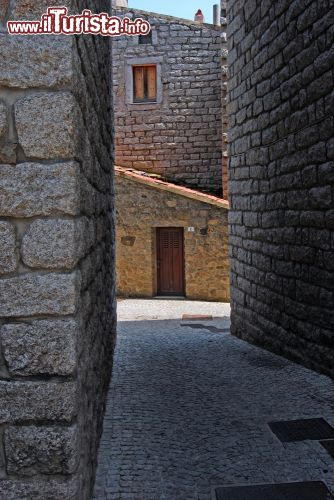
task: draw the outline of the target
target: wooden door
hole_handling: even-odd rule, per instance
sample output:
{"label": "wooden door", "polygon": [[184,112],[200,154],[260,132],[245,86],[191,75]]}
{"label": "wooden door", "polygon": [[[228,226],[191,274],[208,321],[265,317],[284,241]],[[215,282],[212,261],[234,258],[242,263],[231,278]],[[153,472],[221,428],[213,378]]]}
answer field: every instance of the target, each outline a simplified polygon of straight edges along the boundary
{"label": "wooden door", "polygon": [[157,266],[158,288],[158,295],[167,296],[184,296],[184,239],[183,228],[157,228]]}

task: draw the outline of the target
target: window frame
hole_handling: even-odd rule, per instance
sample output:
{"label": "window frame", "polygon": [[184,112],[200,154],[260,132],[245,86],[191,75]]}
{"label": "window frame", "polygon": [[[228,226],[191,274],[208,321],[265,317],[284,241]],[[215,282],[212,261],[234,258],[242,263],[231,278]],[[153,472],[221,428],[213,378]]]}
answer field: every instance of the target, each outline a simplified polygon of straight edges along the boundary
{"label": "window frame", "polygon": [[[132,66],[133,90],[133,104],[148,103],[157,103],[157,64],[139,64]],[[136,92],[137,88],[135,75],[136,69],[143,69],[143,98],[136,97]],[[150,88],[149,75],[149,68],[155,68],[154,76],[155,80],[154,85],[155,93],[154,97],[149,97]]]}
{"label": "window frame", "polygon": [[[136,107],[140,110],[150,109],[154,109],[163,102],[162,66],[164,60],[163,56],[147,57],[131,57],[125,58],[125,88],[126,94],[125,99],[127,105],[131,106],[131,108]],[[133,70],[133,66],[148,66],[151,65],[156,65],[156,99],[154,102],[148,101],[134,102],[133,98],[134,94]]]}

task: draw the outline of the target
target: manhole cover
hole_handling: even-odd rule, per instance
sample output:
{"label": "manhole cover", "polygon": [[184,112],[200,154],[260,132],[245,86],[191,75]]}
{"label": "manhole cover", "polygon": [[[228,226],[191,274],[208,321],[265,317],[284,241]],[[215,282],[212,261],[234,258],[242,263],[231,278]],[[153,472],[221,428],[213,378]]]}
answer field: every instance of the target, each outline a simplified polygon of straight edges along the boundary
{"label": "manhole cover", "polygon": [[275,484],[261,485],[230,487],[224,487],[216,489],[216,496],[217,500],[333,500],[334,498],[327,488],[325,484],[321,482],[302,482],[298,483],[291,483]]}
{"label": "manhole cover", "polygon": [[271,422],[268,424],[273,433],[276,435],[281,442],[292,442],[308,440],[325,440],[334,438],[334,429],[322,418],[315,419],[306,419],[287,421]]}
{"label": "manhole cover", "polygon": [[320,443],[327,451],[332,457],[333,459],[334,457],[334,440],[330,440],[326,441],[321,441]]}
{"label": "manhole cover", "polygon": [[185,314],[182,316],[182,320],[192,321],[196,321],[200,320],[205,321],[209,321],[213,320],[213,316],[211,315],[193,315]]}

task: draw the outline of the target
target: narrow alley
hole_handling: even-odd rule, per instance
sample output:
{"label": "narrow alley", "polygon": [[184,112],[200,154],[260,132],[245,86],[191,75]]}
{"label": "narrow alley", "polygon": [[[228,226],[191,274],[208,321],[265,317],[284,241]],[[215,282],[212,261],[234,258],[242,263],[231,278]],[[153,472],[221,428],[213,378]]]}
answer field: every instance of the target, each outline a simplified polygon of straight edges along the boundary
{"label": "narrow alley", "polygon": [[[219,498],[219,487],[253,484],[288,483],[308,481],[324,482],[329,489],[334,490],[334,460],[321,441],[331,437],[331,428],[322,421],[323,429],[308,429],[309,435],[296,437],[294,441],[274,433],[268,424],[272,422],[303,419],[322,419],[334,426],[333,399],[333,380],[230,336],[229,331],[229,304],[166,300],[122,300],[118,306],[118,337],[114,367],[98,460],[98,467],[94,498],[98,500],[212,500]],[[332,498],[310,493],[312,488],[308,487],[309,495],[297,498]],[[250,495],[232,498],[254,498]]]}

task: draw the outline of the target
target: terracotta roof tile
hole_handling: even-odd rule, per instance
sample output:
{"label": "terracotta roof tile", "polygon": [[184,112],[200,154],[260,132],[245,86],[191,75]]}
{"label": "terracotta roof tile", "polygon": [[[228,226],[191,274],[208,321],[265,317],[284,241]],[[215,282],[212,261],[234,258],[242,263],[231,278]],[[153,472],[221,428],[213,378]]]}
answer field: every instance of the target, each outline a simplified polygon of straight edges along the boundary
{"label": "terracotta roof tile", "polygon": [[228,201],[213,195],[207,194],[200,191],[171,183],[162,180],[153,175],[130,168],[115,166],[115,172],[118,176],[147,185],[149,187],[171,192],[177,195],[184,196],[201,202],[210,204],[225,209],[229,209],[229,203]]}

